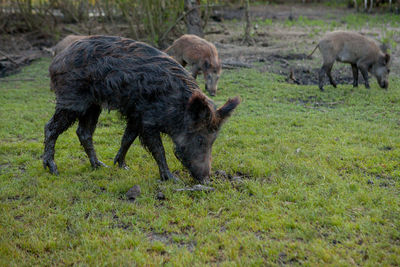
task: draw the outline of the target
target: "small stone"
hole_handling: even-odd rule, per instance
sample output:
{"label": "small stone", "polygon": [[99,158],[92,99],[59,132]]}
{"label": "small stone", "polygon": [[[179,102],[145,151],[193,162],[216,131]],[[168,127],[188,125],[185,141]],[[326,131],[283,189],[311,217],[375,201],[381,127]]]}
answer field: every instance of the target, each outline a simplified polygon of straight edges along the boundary
{"label": "small stone", "polygon": [[297,148],[296,151],[296,153],[299,153],[301,150],[301,148]]}
{"label": "small stone", "polygon": [[374,183],[372,180],[368,179],[367,184],[373,185]]}
{"label": "small stone", "polygon": [[140,196],[141,192],[140,186],[139,185],[135,185],[131,188],[130,188],[126,194],[126,196],[128,200],[134,202],[136,198]]}
{"label": "small stone", "polygon": [[166,198],[164,194],[163,195],[163,191],[162,193],[161,191],[157,193],[156,198],[158,200],[165,200]]}

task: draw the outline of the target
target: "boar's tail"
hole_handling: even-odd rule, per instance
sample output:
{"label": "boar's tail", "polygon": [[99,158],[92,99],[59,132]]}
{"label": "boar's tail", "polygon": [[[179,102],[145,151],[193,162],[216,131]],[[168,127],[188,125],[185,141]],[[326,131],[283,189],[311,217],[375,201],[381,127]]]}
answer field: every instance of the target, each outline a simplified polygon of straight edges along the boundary
{"label": "boar's tail", "polygon": [[319,44],[318,44],[311,53],[312,54],[310,54],[306,57],[309,59],[311,59],[313,54],[315,51],[319,46]]}

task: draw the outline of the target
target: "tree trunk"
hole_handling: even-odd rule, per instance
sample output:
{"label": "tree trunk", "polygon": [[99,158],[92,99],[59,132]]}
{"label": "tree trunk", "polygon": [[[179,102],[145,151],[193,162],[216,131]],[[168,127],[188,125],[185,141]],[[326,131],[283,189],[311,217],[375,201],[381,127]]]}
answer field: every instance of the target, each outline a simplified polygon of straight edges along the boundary
{"label": "tree trunk", "polygon": [[200,37],[204,36],[202,25],[203,25],[200,14],[199,3],[200,5],[200,0],[196,0],[192,2],[192,0],[184,0],[184,9],[187,14],[186,19],[187,33],[196,35]]}
{"label": "tree trunk", "polygon": [[243,39],[243,43],[245,43],[248,45],[254,45],[254,41],[250,34],[251,28],[251,24],[249,10],[250,9],[249,0],[246,0],[245,16],[246,22],[244,37]]}

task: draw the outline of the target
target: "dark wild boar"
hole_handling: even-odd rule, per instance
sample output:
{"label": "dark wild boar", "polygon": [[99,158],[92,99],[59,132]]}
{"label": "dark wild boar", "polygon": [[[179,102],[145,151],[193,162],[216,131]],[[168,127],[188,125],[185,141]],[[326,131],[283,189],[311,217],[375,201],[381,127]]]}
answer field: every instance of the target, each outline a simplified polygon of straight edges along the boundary
{"label": "dark wild boar", "polygon": [[205,87],[212,97],[217,93],[217,85],[221,71],[221,64],[216,47],[211,43],[195,35],[186,34],[175,40],[173,44],[164,51],[175,59],[183,66],[189,65],[192,69],[192,74],[195,79],[200,72],[203,72],[205,83]]}
{"label": "dark wild boar", "polygon": [[68,35],[56,44],[57,45],[53,47],[53,55],[55,56],[65,49],[67,47],[76,41],[85,38],[89,37],[88,36],[80,35]]}
{"label": "dark wild boar", "polygon": [[354,88],[358,86],[358,71],[359,69],[365,81],[365,87],[370,88],[368,80],[368,71],[377,78],[378,83],[381,88],[388,89],[388,75],[390,71],[389,67],[390,55],[382,51],[375,41],[360,34],[355,32],[335,31],[325,35],[310,55],[311,56],[318,47],[323,57],[323,65],[319,72],[319,87],[322,92],[323,90],[324,76],[326,72],[332,86],[336,87],[336,84],[332,77],[331,72],[332,67],[335,61],[337,61],[351,64],[354,79],[353,84]]}
{"label": "dark wild boar", "polygon": [[192,76],[180,65],[166,54],[146,44],[119,37],[103,36],[93,36],[74,43],[55,57],[49,68],[51,80],[51,89],[56,93],[56,104],[55,113],[45,127],[45,145],[43,159],[43,164],[51,173],[58,174],[57,167],[54,161],[55,145],[58,136],[78,120],[77,134],[93,168],[105,165],[97,159],[92,138],[102,108],[119,111],[127,120],[127,124],[120,148],[113,163],[125,168],[125,154],[138,135],[142,143],[152,154],[158,165],[161,179],[165,180],[169,179],[178,180],[168,169],[160,133],[164,133],[170,136],[175,146],[175,155],[199,182],[206,182],[210,174],[212,146],[222,125],[240,102],[238,97],[228,100],[226,104],[217,109],[209,98],[202,93]]}

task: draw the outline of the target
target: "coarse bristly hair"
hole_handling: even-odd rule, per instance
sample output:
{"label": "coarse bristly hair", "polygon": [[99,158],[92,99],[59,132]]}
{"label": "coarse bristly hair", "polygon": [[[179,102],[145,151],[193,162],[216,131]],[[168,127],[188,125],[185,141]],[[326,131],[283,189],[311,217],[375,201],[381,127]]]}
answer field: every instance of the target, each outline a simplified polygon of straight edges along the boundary
{"label": "coarse bristly hair", "polygon": [[[167,125],[166,120],[174,124],[181,120],[182,115],[193,92],[202,93],[192,76],[180,65],[166,54],[144,43],[120,37],[104,36],[92,36],[75,42],[55,57],[49,68],[51,80],[51,87],[55,92],[57,100],[57,108],[70,110],[78,112],[84,112],[93,104],[107,108],[111,110],[118,109],[124,117],[135,117],[145,123],[153,126],[160,125]],[[168,129],[159,129],[163,132]]]}

